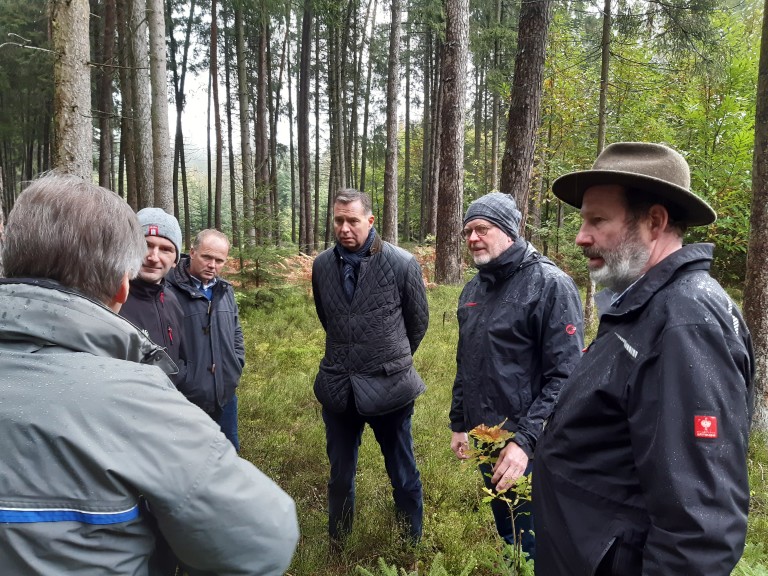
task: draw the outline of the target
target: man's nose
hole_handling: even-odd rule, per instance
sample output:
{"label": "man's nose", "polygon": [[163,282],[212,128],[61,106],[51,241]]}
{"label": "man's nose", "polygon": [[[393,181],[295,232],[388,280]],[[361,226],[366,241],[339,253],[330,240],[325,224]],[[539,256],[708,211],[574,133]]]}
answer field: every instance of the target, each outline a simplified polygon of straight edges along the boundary
{"label": "man's nose", "polygon": [[585,229],[584,223],[582,224],[577,235],[575,239],[575,244],[578,246],[588,246],[592,244],[593,240],[591,236]]}

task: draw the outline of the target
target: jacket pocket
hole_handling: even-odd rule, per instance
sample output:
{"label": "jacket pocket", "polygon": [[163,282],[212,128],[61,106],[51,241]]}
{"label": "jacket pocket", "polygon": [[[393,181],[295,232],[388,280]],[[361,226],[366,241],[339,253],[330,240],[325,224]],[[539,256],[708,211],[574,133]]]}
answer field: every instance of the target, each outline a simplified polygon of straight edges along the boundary
{"label": "jacket pocket", "polygon": [[408,355],[386,362],[382,364],[382,371],[387,375],[392,375],[407,369],[411,367],[413,362],[412,357]]}

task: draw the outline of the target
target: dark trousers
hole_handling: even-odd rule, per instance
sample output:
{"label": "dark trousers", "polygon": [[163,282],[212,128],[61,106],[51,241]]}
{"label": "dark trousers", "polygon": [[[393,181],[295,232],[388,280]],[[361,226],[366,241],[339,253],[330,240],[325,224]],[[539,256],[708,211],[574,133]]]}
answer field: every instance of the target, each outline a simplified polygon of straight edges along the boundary
{"label": "dark trousers", "polygon": [[[495,497],[491,502],[491,506],[498,533],[507,544],[515,545],[516,539],[515,535],[520,533],[520,544],[523,552],[528,553],[530,559],[535,561],[535,549],[533,507],[531,501],[522,501],[511,511],[509,504]],[[493,473],[490,464],[481,464],[479,468],[487,488],[494,489],[491,479]],[[528,477],[531,472],[533,463],[530,461],[524,473]],[[515,495],[510,495],[511,499]]]}
{"label": "dark trousers", "polygon": [[326,430],[327,452],[331,469],[328,487],[329,521],[329,533],[332,539],[341,539],[351,531],[355,504],[355,477],[360,443],[365,424],[370,426],[380,447],[393,490],[393,497],[398,514],[407,525],[409,538],[415,543],[419,540],[422,532],[423,510],[422,486],[415,460],[411,430],[411,422],[414,406],[413,402],[395,412],[379,416],[361,416],[356,409],[352,399],[344,413],[334,413],[323,409],[322,414]]}
{"label": "dark trousers", "polygon": [[215,422],[219,425],[222,431],[239,453],[240,448],[238,430],[238,402],[237,395],[234,395],[231,401],[224,406],[216,410],[211,416]]}

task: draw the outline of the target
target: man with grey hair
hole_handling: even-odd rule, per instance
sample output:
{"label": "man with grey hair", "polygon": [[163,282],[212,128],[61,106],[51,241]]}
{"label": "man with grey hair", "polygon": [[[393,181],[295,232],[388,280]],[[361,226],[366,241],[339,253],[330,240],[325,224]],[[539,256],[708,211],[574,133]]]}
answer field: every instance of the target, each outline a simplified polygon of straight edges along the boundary
{"label": "man with grey hair", "polygon": [[609,576],[730,574],[742,554],[745,542],[749,496],[747,457],[754,362],[750,334],[734,302],[709,274],[714,251],[711,244],[682,244],[685,227],[712,224],[717,216],[710,206],[691,191],[689,165],[680,153],[662,144],[627,142],[607,146],[590,169],[567,174],[554,181],[553,193],[581,211],[582,224],[575,241],[585,254],[593,280],[612,289],[611,303],[601,315],[596,338],[585,351],[539,441],[533,475],[533,497],[540,554],[535,570],[547,576],[582,574]]}
{"label": "man with grey hair", "polygon": [[184,329],[182,337],[187,360],[184,377],[178,380],[179,388],[189,400],[200,407],[216,422],[235,448],[239,451],[237,388],[245,363],[245,351],[243,335],[239,320],[239,312],[232,285],[220,276],[227,260],[230,246],[227,236],[215,229],[207,229],[198,233],[192,245],[189,256],[181,258],[178,264],[168,275],[169,284],[176,294],[184,314]]}
{"label": "man with grey hair", "polygon": [[177,391],[164,373],[175,368],[166,353],[117,313],[129,294],[129,281],[137,274],[146,251],[146,240],[133,211],[115,193],[72,176],[47,176],[32,183],[18,198],[8,220],[3,253],[8,278],[0,280],[0,452],[0,556],[5,574],[157,574],[155,524],[176,554],[188,567],[220,574],[284,574],[299,538],[293,500],[250,463],[240,459],[216,425]]}
{"label": "man with grey hair", "polygon": [[[458,304],[459,338],[457,356],[457,369],[449,418],[452,432],[451,448],[459,459],[468,459],[468,432],[479,425],[494,426],[501,425],[515,435],[499,453],[495,465],[481,464],[480,469],[486,486],[499,492],[509,489],[521,476],[529,474],[538,438],[556,403],[564,382],[579,360],[583,343],[583,320],[580,296],[574,281],[518,234],[521,215],[512,196],[494,191],[470,203],[463,222],[462,235],[478,269],[476,276],[466,284]],[[505,501],[495,498],[491,504],[498,533],[508,545],[520,545],[530,559],[535,559],[534,521],[529,502],[523,502],[512,511]]]}

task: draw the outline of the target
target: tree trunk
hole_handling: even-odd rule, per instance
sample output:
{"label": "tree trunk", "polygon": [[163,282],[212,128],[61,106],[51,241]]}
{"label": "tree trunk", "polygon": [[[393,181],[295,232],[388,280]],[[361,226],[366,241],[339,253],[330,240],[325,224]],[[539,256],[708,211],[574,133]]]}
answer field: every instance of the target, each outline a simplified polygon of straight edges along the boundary
{"label": "tree trunk", "polygon": [[521,231],[526,230],[524,225],[527,211],[529,190],[538,130],[543,82],[543,74],[549,24],[552,17],[553,0],[542,0],[535,2],[522,2],[518,31],[517,51],[511,93],[511,103],[509,111],[505,150],[502,162],[501,191],[513,195],[519,209],[523,214]]}
{"label": "tree trunk", "polygon": [[166,35],[163,0],[146,0],[149,38],[149,48],[151,91],[151,114],[153,161],[154,175],[153,181],[154,189],[154,206],[162,209],[169,213],[173,213],[172,183],[172,159],[169,138]]}
{"label": "tree trunk", "polygon": [[245,222],[244,227],[246,232],[247,244],[251,245],[255,244],[254,210],[254,198],[255,200],[253,157],[251,147],[251,137],[249,117],[250,106],[249,97],[249,80],[246,67],[246,54],[243,7],[241,2],[234,2],[234,21],[236,40],[237,80],[239,107],[241,162],[242,166],[243,205]]}
{"label": "tree trunk", "polygon": [[[227,145],[228,153],[230,196],[231,228],[231,245],[240,248],[240,239],[238,221],[238,202],[236,188],[236,180],[237,172],[235,168],[233,125],[232,110],[234,105],[231,101],[232,87],[232,68],[230,64],[234,58],[236,73],[238,66],[237,54],[233,54],[231,39],[236,36],[229,26],[229,20],[228,15],[225,19],[224,49],[225,57],[225,86],[227,98],[226,114],[227,132]],[[238,86],[238,100],[239,98],[239,84]],[[240,257],[244,256],[241,251]]]}
{"label": "tree trunk", "polygon": [[460,237],[463,199],[465,119],[466,82],[469,27],[469,0],[445,0],[446,28],[446,39],[443,48],[441,67],[441,89],[442,97],[440,151],[440,173],[438,193],[438,221],[435,266],[435,281],[439,283],[458,284],[462,282],[461,266]]}
{"label": "tree trunk", "polygon": [[143,0],[128,0],[131,7],[130,23],[132,63],[131,79],[133,98],[133,106],[134,146],[139,204],[139,208],[152,206],[154,202],[154,165],[152,153],[151,97],[150,88],[148,41],[145,4]]}
{"label": "tree trunk", "polygon": [[92,171],[91,125],[89,49],[89,0],[52,0],[50,5],[51,11],[52,46],[56,56],[54,62],[54,138],[55,145],[54,165],[62,171],[90,180]]}
{"label": "tree trunk", "polygon": [[116,25],[116,11],[115,0],[104,0],[104,26],[102,48],[102,60],[104,64],[100,72],[99,101],[99,185],[113,190],[112,171],[112,130],[113,102],[112,95],[114,64],[115,31]]}
{"label": "tree trunk", "polygon": [[268,86],[267,41],[266,12],[262,9],[261,18],[262,22],[259,27],[257,56],[256,109],[255,134],[255,168],[257,207],[256,213],[257,223],[257,242],[261,244],[268,238],[271,231],[269,224],[272,216],[269,188],[269,172],[268,133],[269,117],[267,111]]}
{"label": "tree trunk", "polygon": [[216,138],[216,147],[215,152],[216,162],[214,216],[214,226],[217,230],[221,230],[222,226],[223,177],[223,139],[220,110],[218,84],[218,43],[217,0],[212,0],[211,9],[211,20],[210,73],[214,113],[214,127]]}
{"label": "tree trunk", "polygon": [[305,0],[302,21],[300,54],[299,59],[299,75],[297,95],[297,135],[299,188],[299,252],[310,253],[313,248],[315,240],[312,223],[311,187],[310,180],[309,111],[309,85],[311,50],[311,35],[313,24],[312,0]]}
{"label": "tree trunk", "polygon": [[[315,141],[314,188],[315,192],[314,197],[314,202],[313,249],[318,249],[320,237],[320,228],[319,224],[320,212],[320,122],[320,69],[321,65],[320,42],[320,30],[319,19],[315,18],[315,74],[314,78],[315,92]],[[304,0],[309,3],[312,0]]]}
{"label": "tree trunk", "polygon": [[[130,0],[117,0],[116,7],[118,34],[119,74],[121,97],[121,118],[119,164],[125,168],[125,197],[130,207],[134,210],[138,210],[139,206],[137,184],[135,144],[133,112],[133,93],[130,70],[132,60],[131,55],[131,44],[128,21],[130,12]],[[123,172],[122,167],[118,169],[119,182],[118,188],[122,196],[123,184],[122,176]]]}
{"label": "tree trunk", "polygon": [[373,5],[371,31],[368,42],[369,49],[368,56],[368,63],[366,77],[366,86],[364,100],[364,108],[362,134],[361,162],[359,190],[364,192],[366,189],[366,175],[368,151],[368,129],[370,113],[370,100],[373,62],[370,53],[370,45],[374,33],[376,22],[377,0],[374,0]]}
{"label": "tree trunk", "polygon": [[768,431],[768,0],[763,11],[762,35],[758,73],[752,178],[751,229],[749,242],[746,281],[743,303],[745,318],[751,332],[756,360],[755,389],[755,404],[753,420],[753,427],[763,431]]}
{"label": "tree trunk", "polygon": [[410,214],[411,208],[410,204],[411,190],[411,132],[410,111],[411,107],[410,96],[411,66],[411,53],[410,49],[411,31],[411,17],[409,9],[409,13],[406,31],[405,50],[406,65],[405,80],[405,102],[404,155],[404,182],[403,186],[404,206],[404,211],[402,231],[403,238],[407,241],[411,241],[411,229]]}
{"label": "tree trunk", "polygon": [[419,233],[419,241],[424,242],[427,233],[429,198],[429,183],[431,148],[432,140],[431,136],[432,116],[431,86],[430,82],[432,77],[431,69],[432,55],[432,33],[427,25],[424,43],[424,62],[422,75],[423,79],[423,101],[422,128],[422,142],[421,193]]}
{"label": "tree trunk", "polygon": [[398,129],[399,65],[402,6],[401,0],[391,0],[391,17],[387,81],[386,122],[386,144],[384,178],[384,212],[382,238],[390,243],[397,244],[398,236],[398,150],[399,146]]}

